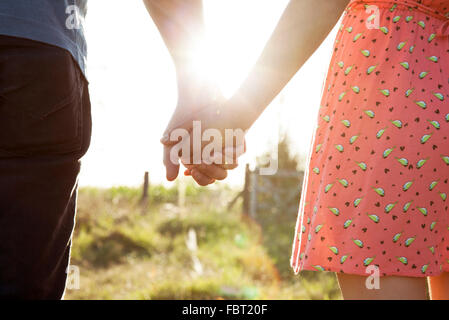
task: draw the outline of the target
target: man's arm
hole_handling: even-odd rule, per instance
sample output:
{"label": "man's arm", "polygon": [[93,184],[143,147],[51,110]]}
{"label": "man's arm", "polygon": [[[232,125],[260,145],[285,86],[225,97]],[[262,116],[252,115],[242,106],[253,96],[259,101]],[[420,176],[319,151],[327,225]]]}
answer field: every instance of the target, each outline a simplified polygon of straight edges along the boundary
{"label": "man's arm", "polygon": [[[197,56],[204,41],[204,24],[202,0],[144,0],[145,5],[158,29],[175,65],[178,91],[178,101],[177,106],[168,126],[171,127],[173,123],[181,122],[188,118],[190,114],[203,107],[214,102],[221,98],[213,84],[202,78],[195,69]],[[226,170],[219,166],[202,164],[195,166],[192,176],[199,185],[206,185],[212,183],[217,179],[222,181],[227,175]],[[169,182],[177,178],[179,171],[179,164],[171,162],[170,157],[171,146],[164,146],[164,164],[166,168],[166,175]]]}
{"label": "man's arm", "polygon": [[187,85],[192,82],[195,71],[192,67],[198,47],[203,40],[204,32],[204,24],[202,0],[144,0],[144,3],[158,29],[167,48],[173,60],[175,66],[178,84],[179,94],[189,93],[184,91],[188,89]]}

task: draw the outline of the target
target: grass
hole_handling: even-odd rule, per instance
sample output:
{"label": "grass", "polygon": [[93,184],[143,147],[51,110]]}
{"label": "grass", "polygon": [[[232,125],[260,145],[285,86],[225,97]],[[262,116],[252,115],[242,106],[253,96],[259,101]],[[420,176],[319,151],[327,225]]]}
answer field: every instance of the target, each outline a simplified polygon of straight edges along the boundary
{"label": "grass", "polygon": [[[228,211],[226,205],[236,192],[224,186],[213,188],[198,188],[192,185],[187,185],[185,209],[181,210],[176,204],[178,187],[151,186],[150,199],[146,207],[140,206],[140,189],[123,187],[107,189],[83,188],[79,191],[78,213],[72,248],[72,264],[78,266],[80,271],[80,290],[67,290],[65,299],[339,299],[339,295],[334,275],[325,273],[305,272],[300,276],[294,276],[288,265],[291,240],[294,224],[255,222],[242,213],[239,205]],[[196,231],[197,249],[194,253],[188,249],[186,241],[191,230]]]}

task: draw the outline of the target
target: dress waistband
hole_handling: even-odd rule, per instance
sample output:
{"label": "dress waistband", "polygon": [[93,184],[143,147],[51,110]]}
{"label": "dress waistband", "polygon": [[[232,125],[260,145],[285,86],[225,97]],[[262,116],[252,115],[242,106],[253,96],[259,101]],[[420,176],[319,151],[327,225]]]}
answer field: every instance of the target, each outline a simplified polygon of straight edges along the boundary
{"label": "dress waistband", "polygon": [[[428,0],[429,5],[424,4],[426,1],[400,0],[351,0],[346,9],[346,10],[350,10],[358,5],[363,5],[367,6],[370,5],[386,7],[390,7],[390,11],[392,11],[396,8],[400,6],[417,10],[443,21],[438,27],[436,32],[436,36],[443,37],[449,37],[449,0],[441,0],[437,1]],[[447,8],[448,12],[444,13],[440,10],[444,7],[441,5],[445,5],[444,9]],[[430,4],[434,4],[434,6],[430,6]],[[435,5],[436,2],[439,4]]]}

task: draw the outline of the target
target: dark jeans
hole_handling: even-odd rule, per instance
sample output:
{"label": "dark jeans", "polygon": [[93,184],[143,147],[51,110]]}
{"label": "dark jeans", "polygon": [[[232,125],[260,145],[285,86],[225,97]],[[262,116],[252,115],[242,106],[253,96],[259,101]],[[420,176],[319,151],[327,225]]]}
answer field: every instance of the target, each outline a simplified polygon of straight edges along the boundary
{"label": "dark jeans", "polygon": [[75,217],[77,192],[77,179],[80,168],[80,159],[89,147],[91,132],[91,118],[88,85],[77,65],[68,52],[56,47],[29,40],[0,35],[0,299],[59,299],[63,296],[69,263],[71,240]]}

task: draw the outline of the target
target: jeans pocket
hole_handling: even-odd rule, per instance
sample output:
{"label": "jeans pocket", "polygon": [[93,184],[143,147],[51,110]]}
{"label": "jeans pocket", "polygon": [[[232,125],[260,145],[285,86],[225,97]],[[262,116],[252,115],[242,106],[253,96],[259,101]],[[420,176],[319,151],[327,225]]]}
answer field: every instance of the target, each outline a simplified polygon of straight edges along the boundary
{"label": "jeans pocket", "polygon": [[55,47],[37,43],[33,46],[15,46],[4,48],[0,53],[0,157],[57,154],[62,154],[75,152],[81,150],[82,140],[82,74],[68,51]]}

